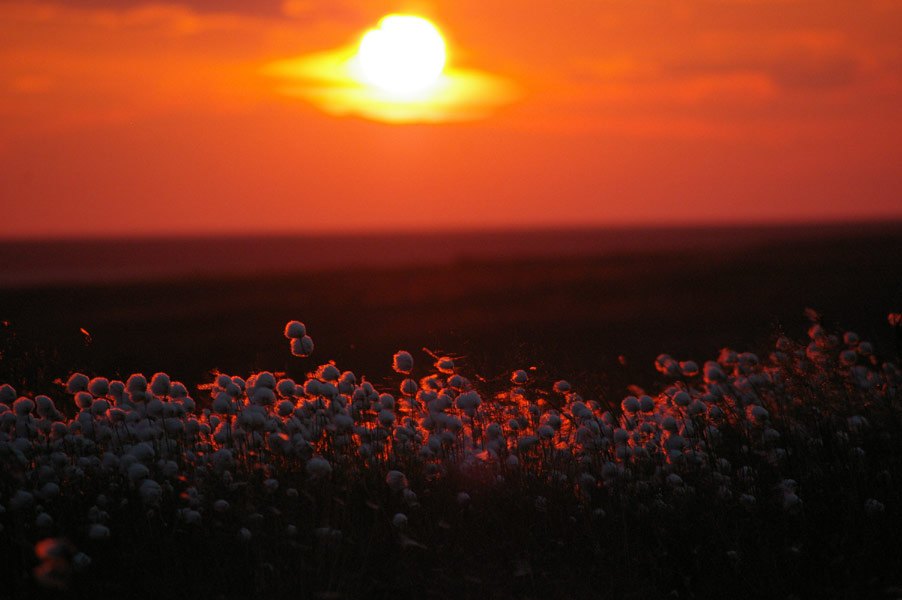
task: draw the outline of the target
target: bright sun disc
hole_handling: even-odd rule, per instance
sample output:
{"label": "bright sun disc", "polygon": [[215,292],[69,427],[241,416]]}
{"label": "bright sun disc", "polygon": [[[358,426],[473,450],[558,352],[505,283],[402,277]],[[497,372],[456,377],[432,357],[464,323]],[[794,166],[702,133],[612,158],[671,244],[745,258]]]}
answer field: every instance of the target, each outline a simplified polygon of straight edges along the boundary
{"label": "bright sun disc", "polygon": [[358,59],[363,78],[368,83],[387,92],[398,94],[408,94],[422,91],[436,82],[441,74],[446,60],[445,42],[435,26],[423,18],[405,15],[390,15],[381,20],[378,27],[367,32],[361,40],[358,52]]}

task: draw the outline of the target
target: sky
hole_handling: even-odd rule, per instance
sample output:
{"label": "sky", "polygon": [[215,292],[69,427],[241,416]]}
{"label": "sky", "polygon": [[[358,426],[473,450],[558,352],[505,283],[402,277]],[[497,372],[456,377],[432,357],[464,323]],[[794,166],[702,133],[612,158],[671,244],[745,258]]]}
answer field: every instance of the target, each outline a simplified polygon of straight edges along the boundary
{"label": "sky", "polygon": [[[542,227],[846,221],[902,218],[902,2],[895,0],[461,0],[434,1],[346,0],[188,0],[175,3],[134,0],[0,1],[0,197],[4,217],[1,238],[408,231]],[[419,104],[383,102],[338,71],[363,34],[392,12],[426,17],[440,29],[447,45],[447,94]]]}

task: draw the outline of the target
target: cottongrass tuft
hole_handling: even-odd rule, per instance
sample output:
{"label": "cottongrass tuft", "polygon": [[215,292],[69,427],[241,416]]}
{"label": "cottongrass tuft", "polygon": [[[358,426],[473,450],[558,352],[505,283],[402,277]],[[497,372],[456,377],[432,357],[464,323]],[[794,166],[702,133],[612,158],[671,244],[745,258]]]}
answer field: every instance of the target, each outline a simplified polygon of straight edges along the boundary
{"label": "cottongrass tuft", "polygon": [[393,365],[392,367],[395,372],[402,374],[410,374],[413,368],[413,356],[408,352],[403,350],[396,353],[393,357]]}
{"label": "cottongrass tuft", "polygon": [[558,380],[553,386],[554,391],[558,393],[564,394],[570,391],[571,387],[570,383],[565,380]]}
{"label": "cottongrass tuft", "polygon": [[[718,515],[744,509],[749,523],[767,527],[775,514],[799,527],[825,511],[821,493],[855,473],[880,485],[843,496],[844,508],[888,527],[896,512],[868,494],[888,501],[893,498],[883,436],[890,434],[884,412],[894,411],[902,374],[893,363],[879,364],[864,341],[815,329],[803,344],[778,340],[778,352],[760,361],[755,354],[722,349],[717,361],[678,363],[666,354],[658,357],[658,368],[673,379],[652,394],[632,386],[619,404],[601,396],[586,400],[567,382],[530,381],[525,371],[470,382],[448,357],[437,358],[436,370],[418,380],[398,377],[383,379],[402,394],[398,398],[329,362],[309,373],[302,386],[278,372],[259,371],[246,380],[217,372],[197,410],[185,387],[159,372],[149,381],[137,373],[124,382],[71,376],[66,410],[81,409],[73,416],[62,415],[47,396],[17,398],[12,386],[0,387],[0,455],[13,476],[3,499],[13,518],[35,539],[57,531],[95,542],[112,537],[127,543],[134,518],[170,523],[197,536],[208,530],[252,543],[247,549],[262,558],[286,542],[315,563],[317,550],[354,552],[342,539],[361,540],[352,521],[342,520],[352,489],[362,489],[362,500],[393,529],[401,548],[422,546],[408,537],[438,527],[454,534],[458,524],[479,516],[466,489],[479,489],[478,506],[498,510],[495,490],[522,493],[520,517],[554,524],[555,539],[566,540],[572,527],[607,527],[598,521],[610,512],[615,523],[653,516],[661,527],[685,517],[706,520],[697,507],[714,503]],[[396,372],[414,367],[399,351],[392,362]],[[74,531],[62,506],[79,505]],[[736,542],[712,548],[720,559]],[[734,570],[755,559],[742,545],[743,559]],[[885,477],[872,472],[875,464],[888,471]],[[430,510],[456,508],[438,517]],[[441,535],[429,541],[444,550]],[[799,542],[785,538],[783,549]],[[842,479],[831,478],[839,465]],[[799,463],[818,468],[799,470]]]}
{"label": "cottongrass tuft", "polygon": [[399,492],[408,486],[408,481],[404,473],[396,470],[392,470],[387,473],[385,480],[388,486],[393,492]]}
{"label": "cottongrass tuft", "polygon": [[34,498],[30,492],[20,489],[9,499],[8,505],[11,510],[16,511],[32,505]]}
{"label": "cottongrass tuft", "polygon": [[865,501],[864,506],[865,513],[868,517],[875,518],[883,515],[885,511],[884,504],[874,498],[870,498]]}
{"label": "cottongrass tuft", "polygon": [[303,357],[308,357],[313,353],[314,345],[312,338],[306,335],[301,338],[296,338],[291,340],[291,352],[294,356]]}
{"label": "cottongrass tuft", "polygon": [[392,519],[392,524],[395,528],[400,529],[405,529],[408,524],[408,518],[405,514],[401,513],[396,513]]}
{"label": "cottongrass tuft", "polygon": [[53,523],[53,518],[48,513],[44,512],[40,512],[35,519],[35,526],[40,529],[46,529],[50,527]]}
{"label": "cottongrass tuft", "polygon": [[142,393],[146,391],[147,387],[147,380],[142,374],[138,373],[139,374],[133,374],[126,380],[126,390],[130,393],[140,392]]}
{"label": "cottongrass tuft", "polygon": [[35,402],[27,397],[23,397],[16,400],[13,407],[16,415],[20,417],[24,417],[31,414],[35,407]]}
{"label": "cottongrass tuft", "polygon": [[446,356],[438,358],[434,364],[435,368],[441,373],[446,374],[453,374],[455,370],[455,365],[453,359]]}
{"label": "cottongrass tuft", "polygon": [[4,384],[0,386],[0,403],[7,405],[12,403],[16,400],[17,394],[16,390],[10,384]]}
{"label": "cottongrass tuft", "polygon": [[150,388],[152,393],[156,396],[160,397],[169,395],[171,390],[171,385],[172,383],[170,378],[166,373],[158,372],[151,377]]}
{"label": "cottongrass tuft", "polygon": [[109,539],[110,535],[110,531],[108,527],[98,523],[94,523],[89,527],[88,537],[93,540],[104,540]]}
{"label": "cottongrass tuft", "polygon": [[641,405],[638,398],[634,396],[627,396],[621,403],[621,407],[624,412],[632,414],[639,412]]}
{"label": "cottongrass tuft", "polygon": [[149,479],[144,479],[139,488],[139,492],[142,500],[145,504],[152,506],[156,506],[160,504],[163,496],[163,490],[159,483],[158,483],[153,479],[147,478]]}
{"label": "cottongrass tuft", "polygon": [[301,322],[294,320],[287,322],[284,331],[284,336],[290,340],[295,339],[301,339],[307,335],[306,326]]}
{"label": "cottongrass tuft", "polygon": [[73,373],[69,378],[66,384],[67,393],[74,394],[81,391],[87,391],[90,380],[86,375],[79,373]]}
{"label": "cottongrass tuft", "polygon": [[313,477],[328,477],[332,472],[332,466],[325,458],[313,456],[308,460],[305,467],[308,474]]}

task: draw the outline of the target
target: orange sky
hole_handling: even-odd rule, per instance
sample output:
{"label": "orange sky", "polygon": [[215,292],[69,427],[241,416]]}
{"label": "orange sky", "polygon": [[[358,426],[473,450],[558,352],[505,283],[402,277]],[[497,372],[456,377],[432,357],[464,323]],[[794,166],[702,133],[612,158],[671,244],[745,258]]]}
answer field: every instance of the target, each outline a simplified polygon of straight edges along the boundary
{"label": "orange sky", "polygon": [[[5,219],[1,237],[341,231],[438,228],[826,220],[902,217],[902,3],[897,0],[475,0],[400,2],[374,0],[204,1],[165,4],[117,0],[0,2],[0,188]],[[445,122],[391,124],[352,114],[337,116],[307,96],[333,84],[301,77],[290,83],[272,73],[271,65],[349,46],[386,13],[409,12],[432,18],[449,44],[449,66],[501,82],[506,94],[485,93]]]}

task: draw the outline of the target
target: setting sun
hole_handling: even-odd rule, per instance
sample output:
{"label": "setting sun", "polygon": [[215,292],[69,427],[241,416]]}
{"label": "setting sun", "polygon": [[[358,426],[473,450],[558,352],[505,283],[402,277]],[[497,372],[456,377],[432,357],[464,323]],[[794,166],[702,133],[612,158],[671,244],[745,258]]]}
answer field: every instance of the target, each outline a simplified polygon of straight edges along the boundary
{"label": "setting sun", "polygon": [[367,32],[361,40],[357,56],[362,76],[365,82],[387,92],[404,95],[422,91],[437,82],[445,65],[446,55],[444,40],[435,26],[421,17],[406,15],[390,15],[381,20],[378,27]]}
{"label": "setting sun", "polygon": [[512,103],[520,97],[520,89],[512,80],[471,65],[449,64],[446,42],[437,27],[424,17],[391,13],[347,45],[273,61],[264,65],[263,72],[284,82],[278,89],[284,95],[303,98],[328,114],[336,116],[353,115],[376,121],[395,124],[432,123],[449,123],[484,119],[499,107]]}

